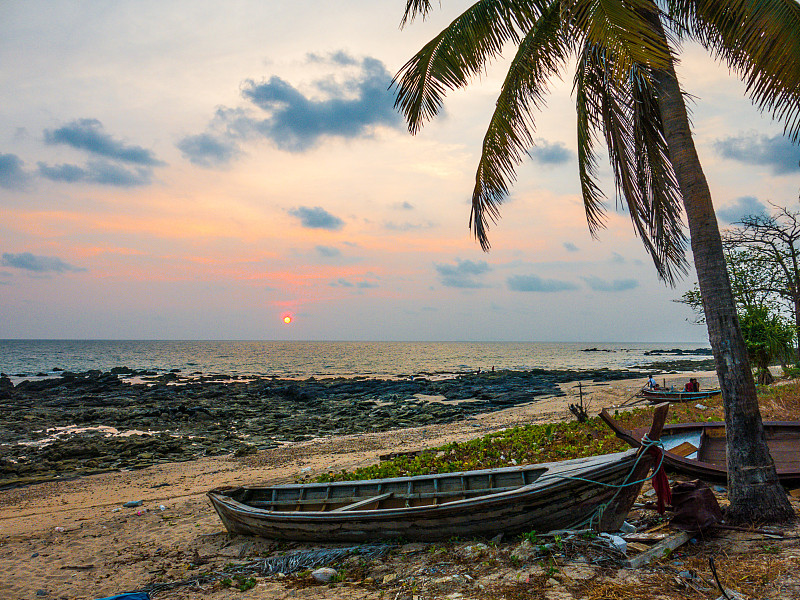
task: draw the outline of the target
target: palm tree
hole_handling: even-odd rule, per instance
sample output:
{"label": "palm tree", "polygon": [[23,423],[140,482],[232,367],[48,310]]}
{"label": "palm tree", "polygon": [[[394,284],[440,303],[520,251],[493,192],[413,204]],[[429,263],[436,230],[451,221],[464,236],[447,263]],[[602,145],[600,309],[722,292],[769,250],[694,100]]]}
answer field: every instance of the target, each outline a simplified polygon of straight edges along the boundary
{"label": "palm tree", "polygon": [[[766,446],[753,378],[739,325],[710,192],[695,149],[682,91],[675,73],[675,48],[682,39],[696,40],[743,78],[755,106],[783,121],[791,141],[797,142],[800,132],[800,6],[793,0],[478,0],[417,53],[395,76],[396,106],[403,112],[412,135],[440,110],[446,90],[463,87],[509,44],[517,45],[483,143],[472,199],[470,225],[483,250],[489,250],[488,227],[499,218],[499,208],[515,178],[515,170],[533,144],[536,110],[541,107],[549,79],[566,71],[569,61],[575,59],[574,94],[576,99],[579,176],[588,224],[593,236],[604,225],[604,196],[598,185],[595,146],[599,138],[605,141],[614,173],[617,196],[626,203],[635,229],[652,258],[660,277],[670,286],[687,271],[681,204],[685,211],[708,330],[724,400],[728,435],[728,493],[731,503],[729,521],[782,521],[795,517]],[[403,25],[432,11],[431,0],[407,0]]]}

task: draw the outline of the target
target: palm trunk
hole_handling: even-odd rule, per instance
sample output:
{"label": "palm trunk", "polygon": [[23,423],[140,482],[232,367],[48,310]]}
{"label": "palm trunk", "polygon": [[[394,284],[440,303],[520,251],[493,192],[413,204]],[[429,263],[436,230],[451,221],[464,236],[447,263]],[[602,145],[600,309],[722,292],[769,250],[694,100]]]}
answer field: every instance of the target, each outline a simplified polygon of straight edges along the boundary
{"label": "palm trunk", "polygon": [[693,141],[684,100],[673,64],[668,69],[656,73],[656,85],[666,141],[686,211],[693,255],[711,345],[724,402],[727,443],[728,495],[731,504],[726,516],[727,522],[779,522],[793,519],[795,515],[780,483],[767,446],[752,373],[745,344],[741,333],[724,257],[723,248],[710,193]]}

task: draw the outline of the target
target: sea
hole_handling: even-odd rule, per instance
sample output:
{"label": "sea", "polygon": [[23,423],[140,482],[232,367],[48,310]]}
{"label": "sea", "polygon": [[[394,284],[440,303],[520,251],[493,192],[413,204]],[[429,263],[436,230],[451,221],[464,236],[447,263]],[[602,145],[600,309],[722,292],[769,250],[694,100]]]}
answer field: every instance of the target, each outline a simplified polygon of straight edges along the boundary
{"label": "sea", "polygon": [[536,368],[550,370],[616,369],[641,368],[651,363],[673,360],[708,360],[707,347],[697,343],[601,343],[505,342],[280,341],[82,340],[16,340],[0,340],[0,371],[15,380],[58,375],[62,371],[82,372],[94,369],[104,371],[117,367],[161,372],[178,371],[187,375],[272,376],[294,379],[313,377],[356,377],[395,378],[413,375],[443,376],[494,369],[525,370]]}

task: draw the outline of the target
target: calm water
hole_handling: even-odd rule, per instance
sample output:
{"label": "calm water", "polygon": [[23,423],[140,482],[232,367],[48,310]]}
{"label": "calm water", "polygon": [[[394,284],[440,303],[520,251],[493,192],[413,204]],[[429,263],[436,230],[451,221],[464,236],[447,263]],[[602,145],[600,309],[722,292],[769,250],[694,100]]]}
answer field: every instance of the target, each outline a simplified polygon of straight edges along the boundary
{"label": "calm water", "polygon": [[523,370],[531,368],[560,369],[625,368],[657,361],[670,360],[670,356],[645,356],[646,351],[674,349],[691,350],[699,347],[698,343],[678,344],[539,343],[465,342],[322,342],[272,341],[116,341],[72,340],[0,340],[0,372],[13,376],[30,376],[59,369],[78,371],[97,369],[106,371],[116,366],[163,371],[178,369],[185,373],[244,375],[276,375],[282,377],[304,378],[311,376],[352,376],[361,375],[383,377],[416,374],[437,374],[458,373],[490,368]]}

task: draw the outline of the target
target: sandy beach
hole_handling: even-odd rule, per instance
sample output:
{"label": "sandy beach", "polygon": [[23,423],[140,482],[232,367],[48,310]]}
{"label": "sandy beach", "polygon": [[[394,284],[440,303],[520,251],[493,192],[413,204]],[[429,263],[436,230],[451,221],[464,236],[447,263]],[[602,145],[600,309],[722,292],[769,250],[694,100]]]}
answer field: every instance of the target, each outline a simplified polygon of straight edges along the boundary
{"label": "sandy beach", "polygon": [[[510,426],[534,422],[547,422],[571,418],[567,405],[577,400],[577,385],[565,385],[566,396],[487,414],[466,421],[386,432],[324,438],[287,445],[242,458],[228,456],[159,465],[135,471],[105,473],[66,481],[49,482],[0,492],[0,569],[5,574],[0,581],[0,599],[54,598],[94,599],[140,588],[157,578],[180,581],[197,573],[197,563],[219,564],[240,558],[263,556],[276,548],[276,543],[228,537],[204,494],[213,487],[232,484],[289,482],[300,476],[373,464],[386,451],[411,451],[455,441],[471,439]],[[284,585],[289,579],[261,578],[254,589],[244,593],[253,598],[386,598],[386,587],[377,584],[357,586],[346,582],[333,586],[296,587]],[[591,399],[591,412],[627,401],[641,385],[640,380],[582,385],[584,394]],[[243,592],[213,585],[202,588],[183,587],[155,594],[158,599],[211,597],[220,599],[242,597]],[[392,597],[405,597],[400,587],[390,585]],[[703,387],[712,384],[713,374],[702,373]],[[122,508],[128,501],[143,501],[140,507]],[[476,588],[473,597],[496,597]],[[281,550],[290,550],[297,546],[283,544]],[[685,380],[688,375],[683,373],[674,380]],[[406,560],[414,554],[413,550],[406,553]],[[794,560],[799,561],[796,545]],[[416,594],[417,598],[435,597]]]}

